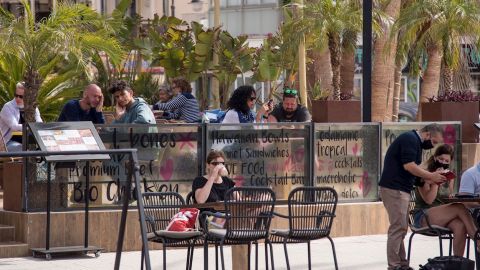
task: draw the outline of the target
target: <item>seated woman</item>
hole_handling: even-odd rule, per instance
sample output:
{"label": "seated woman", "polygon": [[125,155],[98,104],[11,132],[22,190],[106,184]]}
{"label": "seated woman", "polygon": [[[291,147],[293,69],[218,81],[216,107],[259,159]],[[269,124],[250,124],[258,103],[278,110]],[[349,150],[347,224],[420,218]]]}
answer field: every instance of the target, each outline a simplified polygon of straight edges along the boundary
{"label": "seated woman", "polygon": [[262,121],[262,116],[267,115],[273,108],[273,104],[266,103],[261,106],[256,114],[252,111],[255,106],[257,97],[255,90],[253,86],[247,85],[243,85],[234,90],[228,102],[228,110],[222,122],[223,123],[251,123],[256,122],[258,123]]}
{"label": "seated woman", "polygon": [[[467,234],[473,239],[477,228],[469,211],[463,204],[458,203],[444,204],[439,197],[439,185],[422,182],[422,184],[416,188],[416,210],[422,210],[416,212],[414,216],[414,227],[423,227],[428,226],[425,215],[428,215],[428,220],[430,224],[448,228],[452,231],[454,236],[453,243],[453,252],[455,256],[463,256],[464,252]],[[433,156],[428,159],[426,163],[427,168],[430,172],[447,170],[454,154],[453,148],[449,145],[446,144],[438,146]],[[450,185],[453,186],[451,182]]]}
{"label": "seated woman", "polygon": [[182,78],[174,78],[171,83],[171,87],[174,97],[170,100],[164,103],[157,103],[155,109],[172,112],[169,116],[174,119],[181,120],[185,122],[190,123],[199,122],[200,118],[199,105],[196,99],[192,94],[192,88],[190,84],[186,79]]}
{"label": "seated woman", "polygon": [[192,185],[193,197],[196,202],[200,203],[221,201],[225,200],[225,192],[236,185],[231,178],[227,178],[228,172],[225,167],[225,157],[223,152],[214,150],[211,150],[207,156],[207,173],[206,175],[195,178]]}

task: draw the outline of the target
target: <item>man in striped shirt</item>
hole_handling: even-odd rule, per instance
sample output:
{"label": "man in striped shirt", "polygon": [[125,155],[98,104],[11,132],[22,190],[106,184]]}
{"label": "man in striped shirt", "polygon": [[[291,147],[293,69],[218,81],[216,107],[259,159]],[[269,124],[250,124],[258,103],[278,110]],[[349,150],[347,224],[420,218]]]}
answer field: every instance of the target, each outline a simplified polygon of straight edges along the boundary
{"label": "man in striped shirt", "polygon": [[192,94],[192,89],[190,83],[186,80],[182,78],[176,78],[172,80],[171,87],[172,91],[175,96],[169,101],[165,103],[158,104],[158,109],[166,111],[167,110],[172,111],[169,118],[173,119],[182,120],[188,123],[194,123],[200,121],[200,116],[199,107],[198,103],[196,99]]}

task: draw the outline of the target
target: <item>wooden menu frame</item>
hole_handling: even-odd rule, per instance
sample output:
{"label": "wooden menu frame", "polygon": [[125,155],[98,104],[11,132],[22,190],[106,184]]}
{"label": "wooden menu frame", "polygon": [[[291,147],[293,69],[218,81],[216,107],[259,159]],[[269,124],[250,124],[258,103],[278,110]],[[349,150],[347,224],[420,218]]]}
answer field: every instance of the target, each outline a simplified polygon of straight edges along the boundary
{"label": "wooden menu frame", "polygon": [[[29,123],[30,128],[39,146],[42,151],[77,151],[100,150],[105,150],[105,147],[96,130],[92,122],[63,122],[41,123]],[[104,160],[110,159],[109,154],[80,154],[78,155],[63,155],[47,156],[44,158],[48,161],[71,161]]]}

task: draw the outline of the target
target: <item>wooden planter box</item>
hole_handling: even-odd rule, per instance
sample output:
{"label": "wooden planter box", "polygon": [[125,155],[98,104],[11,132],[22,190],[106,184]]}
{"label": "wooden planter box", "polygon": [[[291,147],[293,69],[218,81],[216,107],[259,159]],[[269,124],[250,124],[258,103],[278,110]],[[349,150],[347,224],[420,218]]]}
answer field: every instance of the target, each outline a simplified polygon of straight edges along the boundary
{"label": "wooden planter box", "polygon": [[361,122],[362,120],[361,102],[356,100],[344,100],[340,101],[328,100],[312,100],[312,121],[317,123],[334,122]]}
{"label": "wooden planter box", "polygon": [[422,109],[422,121],[462,121],[462,143],[479,143],[479,134],[473,124],[479,122],[479,102],[432,102],[430,103],[421,103]]}

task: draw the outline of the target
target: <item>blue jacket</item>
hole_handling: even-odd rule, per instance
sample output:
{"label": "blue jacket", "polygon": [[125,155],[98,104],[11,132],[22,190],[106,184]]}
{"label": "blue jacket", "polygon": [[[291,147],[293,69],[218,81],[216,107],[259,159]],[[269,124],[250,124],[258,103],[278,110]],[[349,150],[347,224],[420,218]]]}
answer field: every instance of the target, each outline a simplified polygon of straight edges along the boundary
{"label": "blue jacket", "polygon": [[141,98],[134,98],[132,105],[128,108],[123,116],[119,119],[112,122],[112,124],[122,124],[126,123],[143,124],[156,124],[155,117],[153,113],[146,102]]}

